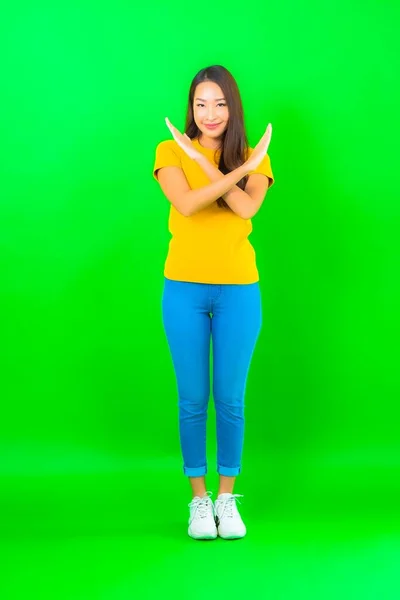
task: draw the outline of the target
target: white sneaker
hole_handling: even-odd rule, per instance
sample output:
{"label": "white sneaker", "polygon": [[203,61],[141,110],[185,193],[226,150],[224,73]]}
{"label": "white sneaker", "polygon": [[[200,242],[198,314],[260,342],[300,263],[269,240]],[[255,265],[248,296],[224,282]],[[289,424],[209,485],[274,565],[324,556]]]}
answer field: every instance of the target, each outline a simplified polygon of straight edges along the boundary
{"label": "white sneaker", "polygon": [[223,493],[219,495],[215,503],[216,519],[218,530],[218,534],[221,538],[230,539],[243,538],[246,534],[246,528],[238,511],[236,503],[237,498],[244,496],[240,494]]}
{"label": "white sneaker", "polygon": [[206,495],[201,498],[198,496],[194,497],[188,505],[190,508],[190,513],[188,533],[191,538],[198,539],[215,539],[218,534],[215,521],[215,512],[213,502],[209,496],[212,495],[212,492],[206,492]]}

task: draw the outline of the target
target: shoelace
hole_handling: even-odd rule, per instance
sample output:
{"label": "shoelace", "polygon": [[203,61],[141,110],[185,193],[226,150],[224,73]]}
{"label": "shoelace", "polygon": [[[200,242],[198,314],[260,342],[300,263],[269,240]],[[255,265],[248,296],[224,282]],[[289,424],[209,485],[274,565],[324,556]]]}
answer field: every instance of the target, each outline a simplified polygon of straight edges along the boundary
{"label": "shoelace", "polygon": [[204,518],[208,516],[211,503],[210,497],[213,493],[209,490],[204,497],[199,500],[194,499],[187,505],[191,508],[196,506],[197,508],[193,517],[194,518],[198,517],[200,518]]}
{"label": "shoelace", "polygon": [[238,499],[239,497],[243,497],[243,495],[241,494],[232,494],[231,496],[225,499],[218,501],[218,504],[223,504],[224,509],[222,513],[221,517],[224,516],[224,517],[233,518],[233,510],[236,502],[242,503]]}

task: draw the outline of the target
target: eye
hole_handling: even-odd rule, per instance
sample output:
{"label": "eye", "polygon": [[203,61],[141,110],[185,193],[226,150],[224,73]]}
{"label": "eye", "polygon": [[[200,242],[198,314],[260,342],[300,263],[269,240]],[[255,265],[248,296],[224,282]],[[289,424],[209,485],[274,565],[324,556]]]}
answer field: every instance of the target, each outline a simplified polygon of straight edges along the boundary
{"label": "eye", "polygon": [[[217,106],[226,106],[226,104],[224,103],[221,103],[217,104]],[[205,105],[201,103],[198,103],[196,106],[198,107],[203,106]]]}

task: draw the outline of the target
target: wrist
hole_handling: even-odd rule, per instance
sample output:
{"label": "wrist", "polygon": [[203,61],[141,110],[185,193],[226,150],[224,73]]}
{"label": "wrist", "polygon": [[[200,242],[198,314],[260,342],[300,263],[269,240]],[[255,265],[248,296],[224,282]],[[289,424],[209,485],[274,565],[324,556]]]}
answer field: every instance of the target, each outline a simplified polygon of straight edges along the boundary
{"label": "wrist", "polygon": [[[250,164],[246,161],[243,164],[236,168],[236,170],[240,173],[241,177],[241,178],[247,175],[253,169]],[[209,167],[211,163],[207,157],[201,153],[200,153],[194,157],[193,160],[197,162],[200,166],[204,165]]]}
{"label": "wrist", "polygon": [[252,169],[251,165],[247,162],[249,161],[246,161],[238,168],[241,169],[242,177],[246,176]]}
{"label": "wrist", "polygon": [[201,165],[204,164],[205,161],[209,161],[208,160],[206,157],[206,156],[199,152],[196,156],[193,157],[193,160],[197,162],[197,163]]}

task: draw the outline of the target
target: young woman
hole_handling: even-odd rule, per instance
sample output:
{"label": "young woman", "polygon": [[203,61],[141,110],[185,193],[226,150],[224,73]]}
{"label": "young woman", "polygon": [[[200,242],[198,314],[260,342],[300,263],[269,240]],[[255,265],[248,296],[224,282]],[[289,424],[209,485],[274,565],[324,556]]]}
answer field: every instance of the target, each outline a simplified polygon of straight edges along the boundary
{"label": "young woman", "polygon": [[[176,375],[179,399],[179,427],[184,473],[189,478],[192,489],[188,534],[195,539],[236,538],[246,535],[246,528],[235,504],[240,494],[233,494],[235,478],[241,472],[241,459],[244,435],[244,400],[247,375],[261,324],[261,304],[258,273],[254,250],[248,238],[252,230],[251,217],[257,213],[269,188],[274,180],[267,151],[272,131],[270,123],[255,149],[249,148],[245,128],[242,104],[237,84],[228,70],[218,65],[202,69],[194,78],[190,86],[185,131],[184,135],[166,119],[166,123],[173,137],[157,144],[153,174],[170,203],[169,230],[172,235],[164,270],[163,321]],[[213,395],[216,409],[219,486],[218,496],[214,506],[206,487],[206,425],[210,386],[210,341],[213,345]]]}

